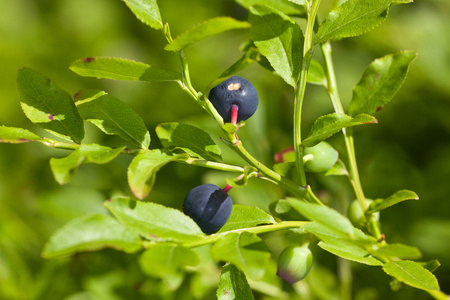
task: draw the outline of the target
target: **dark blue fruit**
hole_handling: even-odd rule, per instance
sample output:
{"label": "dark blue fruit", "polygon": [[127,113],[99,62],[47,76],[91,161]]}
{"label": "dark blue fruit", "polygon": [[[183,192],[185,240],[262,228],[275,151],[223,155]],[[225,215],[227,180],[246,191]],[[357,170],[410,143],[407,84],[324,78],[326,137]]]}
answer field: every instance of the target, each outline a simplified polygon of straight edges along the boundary
{"label": "dark blue fruit", "polygon": [[232,207],[232,201],[228,194],[216,185],[210,184],[203,184],[192,189],[187,195],[183,203],[183,212],[190,217],[196,222],[203,232],[208,233],[213,233],[219,230],[227,221],[231,213]]}
{"label": "dark blue fruit", "polygon": [[[209,99],[218,112],[226,122],[236,123],[247,119],[254,114],[258,106],[258,95],[254,86],[247,80],[238,76],[232,76],[212,89],[209,94]],[[237,117],[234,121],[232,118],[232,110],[233,104],[237,109]]]}

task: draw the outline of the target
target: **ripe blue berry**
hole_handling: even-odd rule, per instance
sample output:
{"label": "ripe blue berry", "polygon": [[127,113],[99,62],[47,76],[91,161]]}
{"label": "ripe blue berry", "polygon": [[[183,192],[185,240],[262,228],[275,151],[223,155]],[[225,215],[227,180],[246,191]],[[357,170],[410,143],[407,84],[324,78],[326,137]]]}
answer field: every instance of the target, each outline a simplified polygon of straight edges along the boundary
{"label": "ripe blue berry", "polygon": [[247,80],[238,76],[232,76],[212,89],[209,94],[209,99],[218,112],[226,122],[236,123],[247,119],[254,114],[258,106],[258,95],[254,86]]}
{"label": "ripe blue berry", "polygon": [[312,267],[313,257],[311,252],[307,246],[290,245],[281,252],[278,259],[277,268],[277,275],[286,281],[291,284],[301,280],[306,277]]}
{"label": "ripe blue berry", "polygon": [[203,232],[208,233],[213,233],[219,230],[227,221],[231,213],[232,207],[232,201],[226,192],[217,186],[212,184],[203,184],[192,189],[187,195],[183,204],[183,212],[190,217],[196,222]]}

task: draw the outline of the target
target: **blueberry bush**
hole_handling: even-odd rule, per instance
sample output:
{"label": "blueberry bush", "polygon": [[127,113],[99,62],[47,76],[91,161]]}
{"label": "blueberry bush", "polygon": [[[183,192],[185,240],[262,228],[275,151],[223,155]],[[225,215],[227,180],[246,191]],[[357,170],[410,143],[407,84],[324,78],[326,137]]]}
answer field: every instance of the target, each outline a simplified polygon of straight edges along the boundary
{"label": "blueberry bush", "polygon": [[[242,13],[235,16],[213,16],[198,24],[182,27],[166,20],[166,15],[188,13],[152,0],[123,0],[122,10],[128,9],[151,33],[154,45],[176,60],[155,66],[126,57],[114,57],[100,53],[75,60],[69,65],[71,72],[86,78],[86,86],[71,96],[55,76],[48,76],[33,68],[23,66],[18,70],[17,80],[21,109],[34,126],[31,130],[4,124],[0,125],[0,142],[14,144],[40,144],[50,149],[50,170],[58,185],[71,186],[77,177],[88,176],[87,168],[96,168],[95,174],[117,181],[86,189],[101,191],[101,195],[88,192],[66,206],[70,191],[63,193],[51,201],[62,201],[59,213],[81,212],[52,232],[40,254],[51,263],[40,271],[38,287],[29,293],[12,289],[0,290],[5,297],[43,299],[135,299],[410,299],[416,295],[421,298],[448,299],[435,274],[441,263],[434,258],[424,258],[419,248],[404,242],[399,230],[383,227],[383,215],[396,207],[414,205],[418,193],[398,185],[391,194],[375,194],[372,183],[368,200],[358,152],[358,138],[371,127],[384,125],[377,118],[378,111],[388,109],[404,82],[417,53],[411,50],[396,49],[393,53],[383,53],[367,64],[348,101],[342,101],[337,66],[350,67],[351,63],[334,62],[332,49],[337,45],[349,43],[376,30],[398,6],[411,5],[412,0],[354,0],[329,2],[317,0],[237,0],[230,6]],[[150,83],[145,89],[159,86],[166,90],[161,96],[153,94],[147,105],[129,103],[119,99],[124,90],[135,87],[124,82]],[[201,52],[201,45],[213,39],[224,48],[228,38],[239,38],[240,48],[232,54],[205,51],[191,59],[189,47]],[[227,60],[229,67],[214,76],[206,68],[197,72],[205,75],[196,83],[191,73],[206,54],[209,63]],[[199,120],[164,120],[168,109],[195,111]],[[306,114],[315,99],[312,95],[325,92],[330,102],[318,113]],[[162,121],[149,130],[145,117],[147,108]],[[73,284],[53,285],[50,280],[67,281],[78,274],[80,279]],[[88,204],[91,198],[103,197],[103,208]],[[262,87],[275,81],[283,88],[273,91]],[[176,97],[182,97],[189,105],[178,108]],[[5,254],[0,255],[2,262],[12,248],[5,243]],[[261,149],[269,148],[271,158],[263,157]],[[399,227],[414,226],[405,222],[396,223]],[[94,176],[84,182],[96,185]],[[120,90],[106,88],[118,83]],[[101,174],[96,166],[107,169]],[[62,272],[69,265],[70,273]]]}

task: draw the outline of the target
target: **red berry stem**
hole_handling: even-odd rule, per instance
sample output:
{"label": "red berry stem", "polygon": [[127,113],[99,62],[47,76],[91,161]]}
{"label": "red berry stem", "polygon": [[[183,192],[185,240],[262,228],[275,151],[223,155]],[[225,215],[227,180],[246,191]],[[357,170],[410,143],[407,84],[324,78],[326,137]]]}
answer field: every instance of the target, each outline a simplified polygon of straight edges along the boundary
{"label": "red berry stem", "polygon": [[228,184],[222,189],[225,193],[227,193],[234,187]]}
{"label": "red berry stem", "polygon": [[231,107],[231,124],[236,125],[237,123],[238,113],[239,109],[238,105],[234,104]]}

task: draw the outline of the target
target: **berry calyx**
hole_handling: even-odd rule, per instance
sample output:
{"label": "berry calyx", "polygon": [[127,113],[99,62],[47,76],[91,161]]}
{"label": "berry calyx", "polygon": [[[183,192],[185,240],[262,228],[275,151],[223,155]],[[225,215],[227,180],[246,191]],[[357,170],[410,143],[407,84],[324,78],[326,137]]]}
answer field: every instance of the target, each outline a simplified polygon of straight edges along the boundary
{"label": "berry calyx", "polygon": [[313,256],[307,245],[301,246],[293,244],[289,246],[282,251],[279,256],[277,264],[277,275],[289,283],[292,284],[305,278],[311,269],[313,260]]}
{"label": "berry calyx", "polygon": [[226,192],[231,188],[226,188],[226,191],[213,184],[203,184],[192,189],[187,195],[183,203],[183,212],[194,220],[203,232],[208,233],[213,233],[218,231],[227,221],[230,216],[232,208],[232,200]]}
{"label": "berry calyx", "polygon": [[259,103],[257,91],[253,85],[247,80],[238,76],[232,76],[210,90],[209,99],[217,111],[226,122],[230,122],[233,124],[246,120],[255,113]]}

